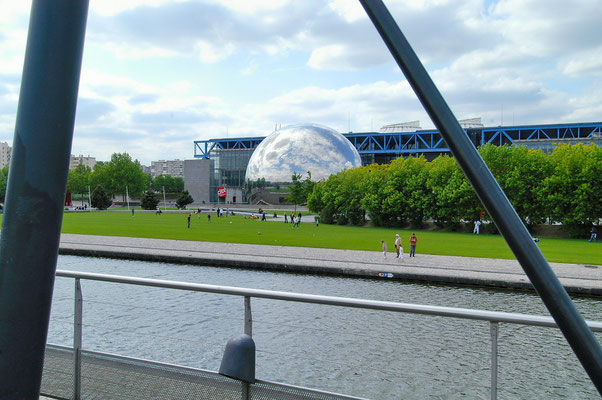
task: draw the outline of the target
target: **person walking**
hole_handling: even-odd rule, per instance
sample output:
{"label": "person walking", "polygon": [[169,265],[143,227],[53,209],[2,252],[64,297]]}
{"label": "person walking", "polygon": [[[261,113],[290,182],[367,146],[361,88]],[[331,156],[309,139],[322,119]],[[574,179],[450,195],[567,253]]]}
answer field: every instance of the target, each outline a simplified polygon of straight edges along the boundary
{"label": "person walking", "polygon": [[191,216],[191,214],[188,214],[187,221],[187,227],[190,228]]}
{"label": "person walking", "polygon": [[409,257],[415,257],[415,255],[416,245],[418,240],[414,233],[413,233],[409,240],[411,248],[410,249],[410,253]]}
{"label": "person walking", "polygon": [[480,234],[480,228],[481,224],[482,224],[480,220],[476,220],[474,224],[473,234]]}
{"label": "person walking", "polygon": [[288,218],[287,213],[284,213],[284,223],[288,223]]}
{"label": "person walking", "polygon": [[132,217],[134,217],[135,211],[133,207],[132,207],[131,211]]}
{"label": "person walking", "polygon": [[592,227],[590,238],[588,241],[589,242],[597,242],[597,232],[595,228],[596,227]]}
{"label": "person walking", "polygon": [[394,245],[396,250],[396,258],[400,258],[401,242],[401,238],[399,234],[396,234],[395,239]]}
{"label": "person walking", "polygon": [[387,253],[387,245],[385,241],[383,240],[381,240],[382,249],[384,258],[386,259]]}

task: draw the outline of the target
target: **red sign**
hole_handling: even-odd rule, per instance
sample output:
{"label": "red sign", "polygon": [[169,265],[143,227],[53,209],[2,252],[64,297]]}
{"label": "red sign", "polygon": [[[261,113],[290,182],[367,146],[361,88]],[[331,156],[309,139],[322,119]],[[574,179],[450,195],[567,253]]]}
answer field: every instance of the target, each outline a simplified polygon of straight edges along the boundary
{"label": "red sign", "polygon": [[219,198],[223,198],[227,197],[227,191],[226,187],[218,187],[217,193]]}

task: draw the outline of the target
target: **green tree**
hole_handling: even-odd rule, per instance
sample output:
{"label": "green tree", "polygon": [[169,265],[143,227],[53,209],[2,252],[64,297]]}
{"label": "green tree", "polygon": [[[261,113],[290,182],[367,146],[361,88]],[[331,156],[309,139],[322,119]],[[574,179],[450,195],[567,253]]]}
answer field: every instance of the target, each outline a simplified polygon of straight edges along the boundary
{"label": "green tree", "polygon": [[111,191],[111,178],[107,164],[109,163],[100,161],[94,165],[92,173],[89,178],[91,187],[96,187],[100,186],[104,189],[108,196],[112,198],[116,194]]}
{"label": "green tree", "polygon": [[74,169],[69,171],[67,185],[67,189],[74,193],[81,194],[82,202],[82,207],[84,202],[84,193],[88,192],[92,171],[90,167],[80,164]]}
{"label": "green tree", "polygon": [[316,214],[320,214],[324,208],[324,203],[322,199],[324,182],[317,182],[314,186],[312,192],[308,196],[307,204],[308,210]]}
{"label": "green tree", "polygon": [[427,198],[431,195],[426,185],[427,177],[426,159],[422,156],[417,158],[412,157],[407,159],[400,158],[391,162],[383,193],[385,197],[385,205],[393,215],[392,223],[402,225],[408,222],[415,226],[421,226],[423,222],[426,211]]}
{"label": "green tree", "polygon": [[99,210],[103,210],[108,208],[112,204],[111,200],[102,187],[103,186],[97,186],[93,192],[91,198],[91,205]]}
{"label": "green tree", "polygon": [[552,164],[543,151],[530,149],[524,146],[502,146],[484,145],[479,150],[481,155],[520,217],[527,226],[544,222],[547,216],[546,203],[545,197],[541,195],[544,190],[544,181],[552,172]]}
{"label": "green tree", "polygon": [[444,226],[453,230],[459,228],[461,221],[464,220],[469,221],[479,217],[482,207],[472,187],[457,163],[455,159],[447,155],[443,155],[438,157],[429,164],[428,177],[426,182],[429,193],[429,199],[427,213],[430,218],[434,219],[437,225]]}
{"label": "green tree", "polygon": [[184,190],[177,199],[176,201],[176,205],[179,209],[183,209],[189,204],[193,203],[194,200],[187,190]]}
{"label": "green tree", "polygon": [[362,205],[362,199],[364,195],[361,183],[366,173],[366,169],[362,167],[342,171],[336,176],[335,182],[339,183],[332,190],[332,195],[333,206],[336,211],[336,220],[338,224],[345,224],[350,223],[354,225],[363,225],[365,222],[366,212]]}
{"label": "green tree", "polygon": [[157,197],[155,192],[153,190],[149,189],[149,190],[145,191],[142,197],[141,202],[141,207],[146,210],[155,210],[160,201]]}
{"label": "green tree", "polygon": [[10,166],[6,165],[1,169],[0,170],[0,201],[4,202],[5,200],[6,193],[8,180],[8,175],[9,167]]}
{"label": "green tree", "polygon": [[290,194],[286,199],[291,202],[295,204],[295,212],[296,210],[296,206],[302,204],[306,203],[309,195],[313,190],[315,183],[311,181],[311,173],[309,170],[307,173],[308,175],[306,179],[302,179],[302,174],[293,173],[292,178],[292,184],[293,185],[289,186]]}
{"label": "green tree", "polygon": [[92,185],[100,185],[104,187],[111,196],[122,194],[124,203],[126,200],[126,191],[132,197],[139,197],[148,186],[146,176],[142,171],[140,164],[138,160],[133,161],[128,153],[114,153],[109,162],[96,164],[91,178]]}
{"label": "green tree", "polygon": [[385,201],[384,189],[388,174],[389,165],[383,165],[373,164],[365,167],[366,173],[360,184],[363,195],[361,204],[366,211],[373,224],[377,226],[386,226],[391,224],[394,219],[394,216],[390,209],[386,206]]}
{"label": "green tree", "polygon": [[158,175],[153,179],[152,187],[155,191],[160,192],[164,190],[168,193],[181,193],[184,189],[184,182],[182,178],[178,177],[173,177],[170,175]]}
{"label": "green tree", "polygon": [[566,230],[576,236],[584,235],[592,225],[597,223],[602,217],[602,203],[599,198],[602,191],[602,149],[594,144],[588,145],[578,144],[576,145],[562,145],[557,147],[550,156],[553,167],[553,173],[545,180],[544,189],[550,215],[553,220],[561,222]]}

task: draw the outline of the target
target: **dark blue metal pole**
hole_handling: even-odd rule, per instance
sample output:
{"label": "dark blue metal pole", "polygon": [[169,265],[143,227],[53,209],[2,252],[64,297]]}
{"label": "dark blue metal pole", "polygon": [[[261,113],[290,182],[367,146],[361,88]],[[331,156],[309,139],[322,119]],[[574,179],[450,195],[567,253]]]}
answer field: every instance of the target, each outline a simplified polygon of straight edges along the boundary
{"label": "dark blue metal pole", "polygon": [[474,189],[548,309],[597,389],[602,395],[602,348],[578,311],[524,225],[476,149],[472,144],[391,15],[381,0],[359,0],[432,120],[441,133]]}
{"label": "dark blue metal pole", "polygon": [[33,0],[16,122],[4,217],[0,242],[0,399],[37,399],[39,395],[42,371],[64,203],[86,24],[88,0],[66,1]]}

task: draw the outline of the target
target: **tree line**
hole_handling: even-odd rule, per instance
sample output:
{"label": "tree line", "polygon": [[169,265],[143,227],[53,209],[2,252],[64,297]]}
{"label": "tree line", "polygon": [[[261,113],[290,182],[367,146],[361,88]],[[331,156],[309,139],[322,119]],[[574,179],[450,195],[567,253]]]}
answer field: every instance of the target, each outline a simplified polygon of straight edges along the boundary
{"label": "tree line", "polygon": [[67,189],[75,194],[81,194],[84,198],[90,189],[92,193],[92,206],[97,208],[104,209],[111,205],[111,199],[116,196],[122,196],[122,201],[126,202],[126,195],[135,198],[147,199],[154,196],[157,203],[156,192],[181,193],[185,190],[183,178],[160,175],[153,179],[151,175],[144,173],[138,160],[133,160],[128,153],[114,153],[109,161],[96,163],[93,170],[89,167],[81,164],[74,169],[69,171]]}
{"label": "tree line", "polygon": [[[399,158],[386,165],[374,164],[344,171],[314,185],[307,197],[307,205],[311,211],[319,214],[322,222],[329,223],[363,225],[368,217],[374,225],[395,227],[411,225],[418,228],[431,219],[438,226],[455,230],[464,222],[479,219],[484,209],[471,186],[453,157],[442,155],[429,162],[422,156],[414,158]],[[546,222],[560,222],[571,234],[581,234],[602,218],[602,148],[592,145],[578,145],[560,145],[550,154],[524,147],[484,145],[479,148],[479,152],[525,224],[529,227]],[[485,213],[483,220],[490,220]]]}

